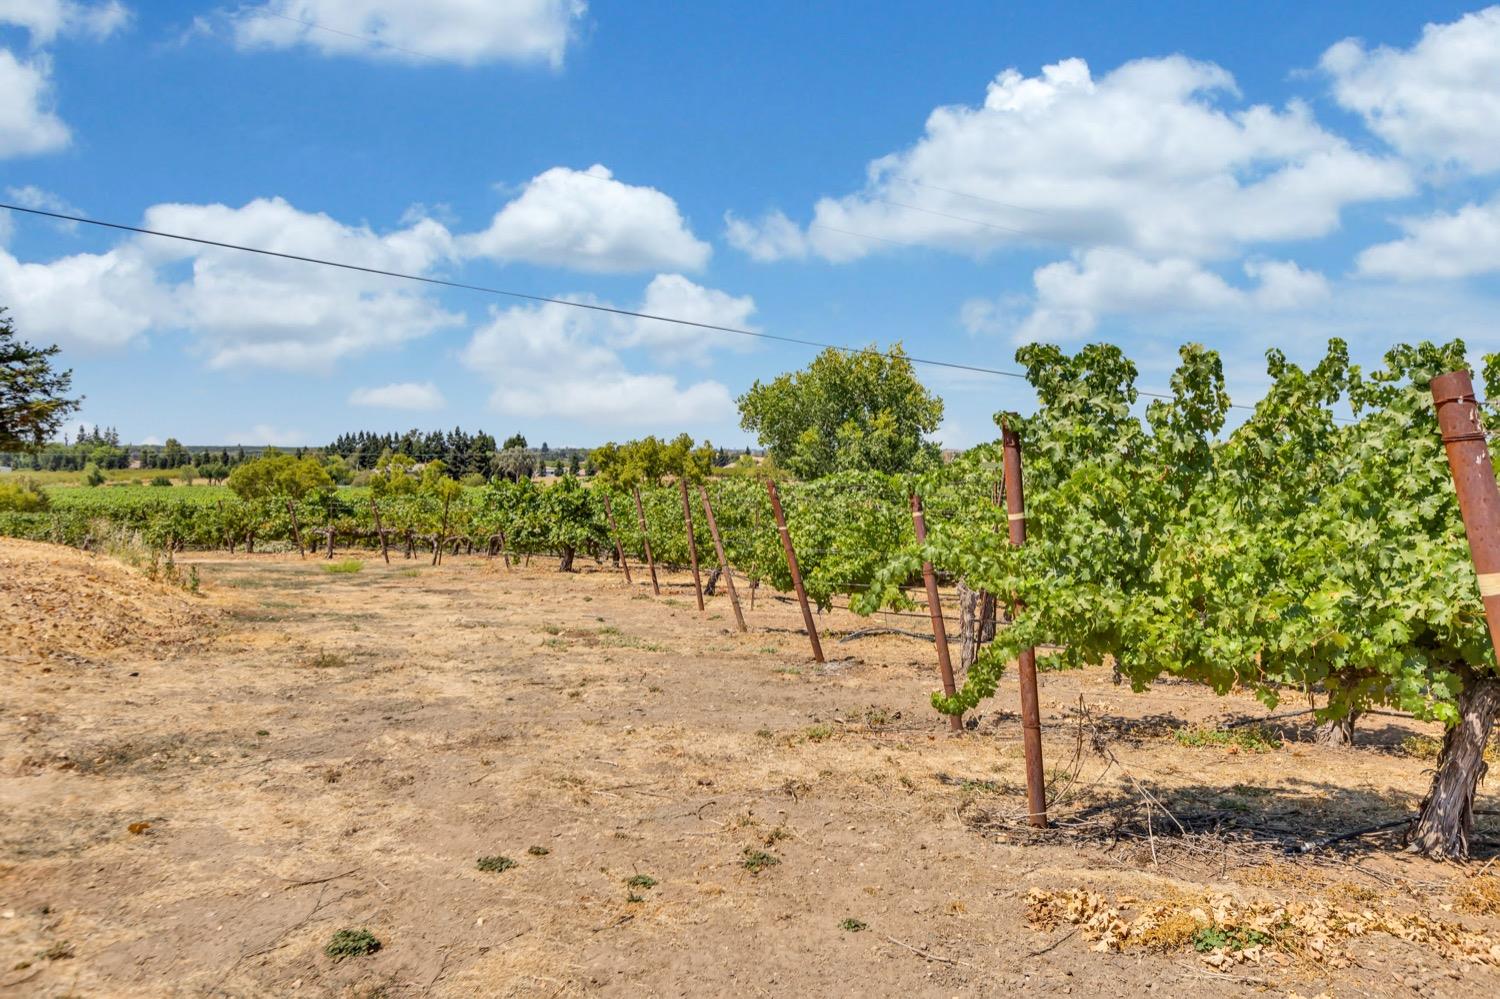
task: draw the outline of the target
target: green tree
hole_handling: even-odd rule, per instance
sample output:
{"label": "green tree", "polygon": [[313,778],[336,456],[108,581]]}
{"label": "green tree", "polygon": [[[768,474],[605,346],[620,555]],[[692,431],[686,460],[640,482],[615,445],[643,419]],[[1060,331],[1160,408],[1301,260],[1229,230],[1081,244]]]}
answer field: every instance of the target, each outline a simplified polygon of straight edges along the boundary
{"label": "green tree", "polygon": [[163,446],[160,456],[160,467],[171,469],[176,469],[191,463],[191,455],[176,438],[169,437]]}
{"label": "green tree", "polygon": [[493,467],[495,474],[502,475],[511,481],[518,481],[523,478],[529,478],[535,470],[534,458],[523,446],[507,446],[494,456]]}
{"label": "green tree", "polygon": [[811,479],[837,471],[868,470],[894,474],[917,470],[938,463],[938,447],[923,438],[938,428],[943,414],[943,402],[920,383],[899,343],[887,354],[874,349],[850,353],[831,348],[819,355],[805,370],[781,375],[769,383],[756,382],[738,401],[743,429],[756,433],[776,461],[802,479]]}
{"label": "green tree", "polygon": [[56,372],[50,360],[60,352],[57,346],[38,348],[20,340],[4,309],[0,309],[0,451],[26,451],[38,449],[55,434],[68,414],[77,409],[78,400],[66,398],[71,385],[71,371]]}

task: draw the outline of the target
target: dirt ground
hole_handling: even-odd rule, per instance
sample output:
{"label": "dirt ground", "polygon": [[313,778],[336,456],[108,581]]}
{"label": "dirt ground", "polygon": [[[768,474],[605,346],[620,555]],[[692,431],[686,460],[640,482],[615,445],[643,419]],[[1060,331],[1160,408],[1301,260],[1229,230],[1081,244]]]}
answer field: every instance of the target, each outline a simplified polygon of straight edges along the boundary
{"label": "dirt ground", "polygon": [[[1398,817],[1416,804],[1429,764],[1402,742],[1434,730],[1391,715],[1366,718],[1353,751],[1311,746],[1306,717],[1282,720],[1284,741],[1195,745],[1194,726],[1265,716],[1257,701],[1168,682],[1136,695],[1103,672],[1043,674],[1041,696],[1055,830],[1028,832],[1014,677],[957,738],[928,705],[936,665],[932,644],[897,636],[836,640],[864,622],[840,611],[821,617],[830,663],[812,665],[795,606],[759,595],[741,636],[722,593],[700,615],[684,574],[671,575],[664,597],[598,568],[562,576],[543,563],[510,571],[482,556],[384,564],[364,552],[361,571],[334,574],[320,558],[192,556],[202,584],[193,612],[218,623],[85,653],[64,638],[75,604],[54,609],[59,654],[40,661],[0,647],[0,996],[873,996],[1062,995],[1493,996],[1500,987],[1500,877],[1482,860],[1463,868],[1416,860],[1378,834],[1299,854],[1286,848]],[[1197,951],[1194,933],[1242,908],[1268,929]],[[379,951],[335,961],[324,948],[340,929],[369,931]],[[479,857],[509,857],[508,870],[479,870]],[[1500,840],[1500,821],[1483,818],[1480,837]],[[1480,807],[1497,808],[1492,782]]]}

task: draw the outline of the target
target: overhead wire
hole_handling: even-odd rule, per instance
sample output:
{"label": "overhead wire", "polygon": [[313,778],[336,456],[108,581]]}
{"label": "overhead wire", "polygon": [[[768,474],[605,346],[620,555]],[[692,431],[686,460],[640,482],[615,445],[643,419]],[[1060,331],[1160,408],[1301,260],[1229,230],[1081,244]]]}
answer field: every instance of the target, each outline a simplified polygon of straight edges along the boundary
{"label": "overhead wire", "polygon": [[[874,347],[854,347],[817,340],[651,313],[595,303],[554,297],[356,264],[303,254],[298,254],[115,222],[67,213],[0,202],[0,208],[13,212],[141,235],[174,240],[273,258],[448,288],[506,297],[541,304],[549,304],[630,318],[660,322],[726,334],[809,347],[834,350],[852,356],[876,356],[892,359],[898,356],[895,352]],[[902,352],[899,356],[910,363],[1028,381],[1027,373],[986,366],[913,355]],[[1177,397],[1168,393],[1137,389],[1136,394],[1141,397],[1171,401]],[[1229,408],[1254,410],[1256,405],[1230,402]]]}

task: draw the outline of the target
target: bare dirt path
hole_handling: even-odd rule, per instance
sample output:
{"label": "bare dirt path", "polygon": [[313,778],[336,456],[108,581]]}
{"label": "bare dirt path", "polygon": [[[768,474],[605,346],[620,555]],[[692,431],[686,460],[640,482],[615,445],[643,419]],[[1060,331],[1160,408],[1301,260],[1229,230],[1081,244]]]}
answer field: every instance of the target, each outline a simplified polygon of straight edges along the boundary
{"label": "bare dirt path", "polygon": [[[1013,818],[1024,806],[1014,683],[1006,683],[972,731],[952,739],[926,701],[936,681],[931,645],[898,637],[825,644],[843,661],[812,667],[794,606],[760,598],[741,637],[722,595],[700,616],[681,575],[663,599],[602,570],[562,576],[541,565],[509,572],[483,557],[384,564],[365,555],[363,570],[341,575],[287,556],[192,559],[220,623],[200,640],[32,663],[0,661],[0,996],[154,996],[987,995],[1494,995],[1500,972],[1441,943],[1375,933],[1339,944],[1347,959],[1276,955],[1213,969],[1189,946],[1095,950],[1095,929],[1029,916],[1028,892],[1086,889],[1112,900],[1227,894],[1276,900],[1338,898],[1359,907],[1432,915],[1500,940],[1500,917],[1464,910],[1476,874],[1414,861],[1373,840],[1343,858],[1297,860],[1272,849],[1062,832],[1034,841]],[[1046,675],[1041,695],[1055,791],[1074,785],[1072,815],[1104,815],[1148,784],[1174,812],[1252,814],[1295,837],[1315,838],[1402,812],[1421,794],[1423,762],[1395,751],[1421,725],[1373,718],[1371,748],[1339,752],[1296,743],[1262,753],[1180,745],[1171,731],[1208,718],[1265,713],[1254,701],[1167,683],[1142,696],[1111,685],[1107,673]],[[336,962],[323,952],[334,932],[347,928],[372,932],[380,951]],[[1080,750],[1079,695],[1094,721]],[[478,870],[478,857],[513,859],[505,871]],[[848,631],[860,620],[830,613],[823,624]],[[1106,770],[1095,734],[1120,761]]]}

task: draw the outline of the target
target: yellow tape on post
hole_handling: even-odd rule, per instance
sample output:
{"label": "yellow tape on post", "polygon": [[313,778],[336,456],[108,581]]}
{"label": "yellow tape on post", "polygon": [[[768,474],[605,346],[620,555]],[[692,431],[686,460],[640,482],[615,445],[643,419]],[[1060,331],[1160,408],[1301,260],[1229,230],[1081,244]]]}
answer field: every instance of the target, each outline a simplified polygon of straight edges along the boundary
{"label": "yellow tape on post", "polygon": [[1482,597],[1500,596],[1500,573],[1483,573],[1478,575],[1479,590]]}

